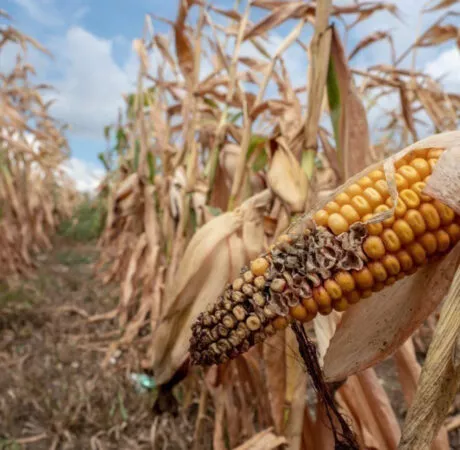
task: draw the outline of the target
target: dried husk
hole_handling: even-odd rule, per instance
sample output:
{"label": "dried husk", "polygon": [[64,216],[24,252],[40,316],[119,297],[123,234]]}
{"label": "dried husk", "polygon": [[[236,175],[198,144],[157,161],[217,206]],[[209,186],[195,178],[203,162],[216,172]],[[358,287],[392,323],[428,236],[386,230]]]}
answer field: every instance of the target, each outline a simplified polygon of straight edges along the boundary
{"label": "dried husk", "polygon": [[[188,245],[179,265],[171,290],[166,296],[166,304],[160,323],[153,336],[154,341],[149,357],[149,362],[154,372],[157,383],[161,384],[170,379],[177,369],[183,364],[187,357],[192,323],[196,316],[220,295],[225,284],[237,276],[242,267],[263,250],[263,224],[262,215],[271,200],[272,196],[268,190],[263,192],[249,199],[239,208],[232,212],[226,213],[213,219],[197,231]],[[214,271],[215,266],[220,269]]]}
{"label": "dried husk", "polygon": [[399,449],[404,450],[418,449],[423,450],[428,449],[432,441],[438,433],[448,413],[450,407],[460,387],[460,370],[459,365],[460,337],[460,270],[457,270],[441,312],[439,320],[420,376],[418,388],[413,402],[406,417]]}
{"label": "dried husk", "polygon": [[289,149],[282,138],[277,139],[278,146],[273,156],[267,175],[268,185],[272,190],[290,209],[292,213],[304,211],[307,197],[308,185],[308,180],[298,161]]}

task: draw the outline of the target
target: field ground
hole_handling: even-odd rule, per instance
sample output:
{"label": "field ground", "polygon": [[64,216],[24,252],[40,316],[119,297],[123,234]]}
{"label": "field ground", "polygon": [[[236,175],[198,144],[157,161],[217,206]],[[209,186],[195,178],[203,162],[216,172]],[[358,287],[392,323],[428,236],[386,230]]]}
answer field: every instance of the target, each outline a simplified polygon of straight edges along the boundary
{"label": "field ground", "polygon": [[108,321],[89,323],[88,316],[116,306],[116,293],[102,286],[93,276],[92,265],[97,255],[94,244],[82,244],[58,238],[51,253],[39,256],[39,267],[35,279],[20,283],[8,290],[0,285],[0,449],[64,449],[155,449],[151,442],[157,436],[157,442],[165,442],[158,434],[167,433],[172,448],[188,448],[187,437],[191,435],[186,417],[155,419],[151,411],[153,394],[136,392],[129,378],[129,367],[125,363],[122,369],[112,366],[106,371],[101,371],[100,364],[111,340],[117,333],[116,326]]}
{"label": "field ground", "polygon": [[[83,244],[60,237],[55,240],[53,252],[38,256],[39,267],[33,280],[18,282],[7,290],[5,285],[0,285],[0,450],[89,449],[154,449],[158,448],[187,449],[192,447],[193,422],[183,414],[196,415],[194,405],[176,418],[166,416],[156,419],[151,411],[154,394],[138,393],[129,378],[130,364],[112,364],[107,371],[101,370],[100,364],[111,341],[118,333],[116,324],[109,321],[92,322],[87,319],[95,314],[112,309],[117,304],[117,292],[104,286],[94,277],[92,266],[97,256],[95,243]],[[392,360],[388,360],[377,368],[398,418],[402,421],[406,411]],[[450,434],[451,448],[460,450],[460,436],[455,429]],[[453,416],[460,408],[459,400],[450,412]],[[134,354],[124,359],[135,361]]]}

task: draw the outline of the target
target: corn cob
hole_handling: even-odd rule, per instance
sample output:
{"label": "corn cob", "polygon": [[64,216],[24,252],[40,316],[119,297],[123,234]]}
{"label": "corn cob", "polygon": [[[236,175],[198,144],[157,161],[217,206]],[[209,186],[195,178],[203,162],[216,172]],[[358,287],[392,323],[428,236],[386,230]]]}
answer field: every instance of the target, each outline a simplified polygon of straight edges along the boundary
{"label": "corn cob", "polygon": [[333,310],[344,311],[357,302],[415,272],[418,268],[448,252],[460,239],[460,217],[449,207],[423,193],[423,189],[442,151],[438,148],[414,151],[395,162],[395,180],[398,192],[398,200],[393,214],[382,222],[366,223],[373,215],[389,209],[393,206],[384,172],[383,166],[356,181],[314,214],[312,223],[301,234],[281,236],[268,252],[251,262],[249,267],[243,268],[239,277],[226,287],[222,296],[194,321],[190,343],[191,363],[203,365],[219,364],[237,356],[287,326],[293,320],[308,322],[318,314],[329,315]]}

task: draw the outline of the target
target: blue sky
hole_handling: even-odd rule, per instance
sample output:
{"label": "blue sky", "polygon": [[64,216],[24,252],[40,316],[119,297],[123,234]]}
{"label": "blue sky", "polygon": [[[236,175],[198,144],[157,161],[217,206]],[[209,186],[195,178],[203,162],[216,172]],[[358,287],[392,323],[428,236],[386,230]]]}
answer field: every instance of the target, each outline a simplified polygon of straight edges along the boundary
{"label": "blue sky", "polygon": [[[37,69],[37,81],[51,83],[57,88],[53,94],[57,99],[52,111],[55,116],[71,126],[68,136],[72,152],[73,174],[83,188],[94,184],[89,178],[89,174],[102,175],[97,155],[106,148],[102,128],[116,119],[118,107],[123,104],[121,95],[131,90],[136,80],[137,60],[131,49],[132,40],[141,36],[145,15],[150,12],[174,20],[178,0],[2,0],[2,7],[13,17],[13,25],[40,41],[54,54],[53,60],[35,52],[30,52],[30,59]],[[348,52],[364,36],[375,30],[393,30],[397,52],[404,50],[414,38],[422,0],[398,0],[398,6],[402,9],[403,24],[386,13],[378,14],[375,18],[360,25],[350,34],[347,44]],[[446,79],[453,89],[460,91],[460,57],[453,42],[435,50],[421,50],[418,55],[418,66],[436,75],[450,74]],[[286,61],[295,84],[303,84],[306,77],[306,59],[299,47],[293,48],[286,53]],[[353,61],[357,66],[365,67],[371,64],[389,62],[389,53],[387,45],[383,43],[374,46],[363,52]],[[0,53],[0,67],[2,71],[14,61],[14,48]],[[292,22],[279,27],[274,34],[275,44],[292,29]],[[213,3],[225,8],[231,8],[235,1],[221,0]],[[168,27],[155,21],[155,32],[168,33]],[[267,13],[261,10],[256,10],[252,18],[255,22]],[[431,15],[424,18],[424,24],[432,23],[437,16]],[[302,37],[306,41],[311,30],[306,30]],[[348,3],[341,0],[333,3]]]}

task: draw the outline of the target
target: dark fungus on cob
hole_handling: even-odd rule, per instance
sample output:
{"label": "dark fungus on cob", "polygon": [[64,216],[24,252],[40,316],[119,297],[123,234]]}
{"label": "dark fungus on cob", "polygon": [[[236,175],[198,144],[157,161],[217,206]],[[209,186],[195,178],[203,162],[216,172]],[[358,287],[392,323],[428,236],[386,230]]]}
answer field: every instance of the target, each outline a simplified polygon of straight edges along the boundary
{"label": "dark fungus on cob", "polygon": [[422,192],[426,182],[442,151],[438,149],[415,150],[395,163],[395,181],[398,192],[398,201],[393,215],[380,223],[365,223],[372,215],[390,209],[392,202],[382,167],[357,180],[312,216],[313,220],[307,221],[301,234],[284,234],[268,252],[251,262],[249,268],[243,268],[239,277],[226,287],[222,296],[204,312],[199,315],[192,326],[190,352],[192,364],[206,365],[219,364],[237,356],[285,327],[293,320],[304,322],[310,321],[318,314],[327,315],[333,310],[344,311],[350,306],[406,276],[414,273],[419,267],[449,251],[460,238],[460,220],[452,209]]}

